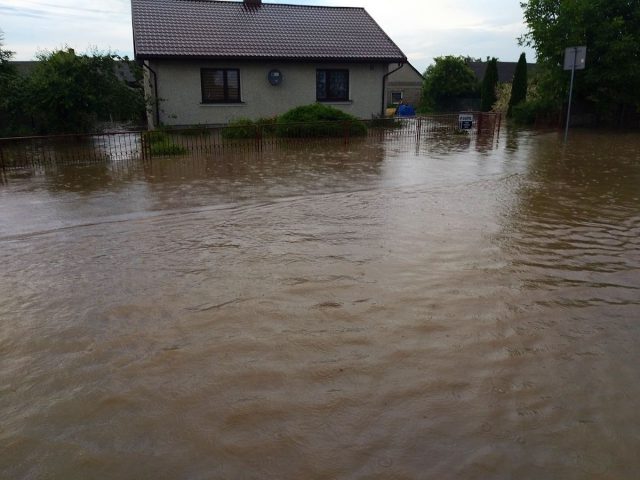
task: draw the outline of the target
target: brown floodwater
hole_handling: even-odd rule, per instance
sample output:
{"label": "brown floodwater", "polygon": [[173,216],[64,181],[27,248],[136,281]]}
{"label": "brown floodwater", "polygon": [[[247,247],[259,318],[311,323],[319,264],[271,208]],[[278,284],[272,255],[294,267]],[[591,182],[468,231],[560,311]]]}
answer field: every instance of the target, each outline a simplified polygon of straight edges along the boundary
{"label": "brown floodwater", "polygon": [[458,137],[413,141],[372,141],[237,151],[206,157],[44,168],[37,172],[7,172],[0,184],[0,478],[5,479],[511,479],[636,479],[640,464],[640,135],[577,132],[564,148],[557,133],[503,132],[498,143]]}

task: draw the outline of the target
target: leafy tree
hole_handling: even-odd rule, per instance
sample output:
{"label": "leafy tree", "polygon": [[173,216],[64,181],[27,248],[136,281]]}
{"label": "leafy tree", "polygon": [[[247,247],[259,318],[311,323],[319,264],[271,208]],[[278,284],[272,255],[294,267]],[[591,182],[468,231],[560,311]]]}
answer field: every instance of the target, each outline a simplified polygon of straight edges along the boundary
{"label": "leafy tree", "polygon": [[640,107],[640,3],[636,0],[580,0],[570,1],[548,0],[530,0],[522,3],[528,31],[520,40],[521,45],[532,46],[536,51],[540,74],[540,92],[543,98],[560,106],[567,95],[569,74],[562,69],[565,47],[587,45],[587,62],[585,70],[576,72],[575,97],[592,102],[599,112],[610,115],[626,106]]}
{"label": "leafy tree", "polygon": [[0,29],[0,103],[1,101],[0,108],[6,101],[6,97],[8,90],[6,89],[6,85],[15,74],[15,70],[9,62],[15,53],[3,48],[4,36]]}
{"label": "leafy tree", "polygon": [[496,91],[498,83],[498,78],[497,59],[493,58],[487,62],[487,66],[482,83],[481,90],[481,111],[486,112],[490,111],[497,100],[497,96]]}
{"label": "leafy tree", "polygon": [[517,64],[512,84],[511,93],[507,115],[510,117],[512,112],[512,108],[517,105],[526,100],[528,84],[528,80],[526,56],[525,53],[522,53]]}
{"label": "leafy tree", "polygon": [[9,63],[14,54],[14,52],[7,50],[3,49],[4,35],[1,29],[0,31],[0,74],[5,74],[11,70],[11,66]]}
{"label": "leafy tree", "polygon": [[442,56],[434,58],[434,63],[427,68],[424,75],[425,79],[423,83],[422,100],[422,109],[429,111],[442,111],[450,108],[456,99],[473,96],[477,90],[477,82],[474,73],[467,64],[464,57],[460,56]]}
{"label": "leafy tree", "polygon": [[91,55],[77,55],[73,49],[68,49],[40,54],[38,58],[39,62],[28,80],[30,96],[29,109],[34,118],[36,127],[41,132],[86,132],[94,130],[97,121],[113,118],[122,120],[135,119],[144,113],[144,101],[141,89],[129,87],[116,76],[116,61],[119,57],[111,53],[103,54],[95,52]]}
{"label": "leafy tree", "polygon": [[10,62],[13,57],[14,53],[3,48],[3,43],[4,37],[0,29],[0,136],[4,136],[13,134],[15,129],[15,123],[20,113],[20,104],[17,100],[22,96],[17,72]]}

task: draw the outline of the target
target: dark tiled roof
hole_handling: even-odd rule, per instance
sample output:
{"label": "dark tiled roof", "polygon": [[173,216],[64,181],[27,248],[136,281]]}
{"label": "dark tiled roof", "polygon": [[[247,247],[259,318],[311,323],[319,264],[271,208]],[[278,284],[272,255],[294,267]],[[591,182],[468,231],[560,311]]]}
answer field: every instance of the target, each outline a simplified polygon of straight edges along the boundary
{"label": "dark tiled roof", "polygon": [[[498,81],[501,83],[511,83],[516,70],[517,62],[503,62],[497,61],[498,75]],[[487,67],[487,62],[467,62],[468,66],[472,69],[479,81],[482,81]],[[528,73],[531,74],[535,71],[536,65],[535,63],[528,63],[527,66]]]}
{"label": "dark tiled roof", "polygon": [[359,61],[406,61],[406,57],[363,8],[326,7],[278,4],[263,4],[259,7],[248,8],[241,2],[202,0],[132,0],[132,10],[135,54],[138,59],[161,57],[282,59],[327,59]]}

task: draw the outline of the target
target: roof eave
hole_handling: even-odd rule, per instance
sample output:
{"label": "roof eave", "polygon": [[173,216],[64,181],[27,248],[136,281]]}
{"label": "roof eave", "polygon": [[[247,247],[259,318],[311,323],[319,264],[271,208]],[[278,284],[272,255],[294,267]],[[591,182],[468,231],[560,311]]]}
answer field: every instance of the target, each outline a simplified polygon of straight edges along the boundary
{"label": "roof eave", "polygon": [[140,61],[149,60],[186,60],[209,61],[276,61],[300,63],[301,62],[326,62],[369,63],[407,63],[407,57],[345,57],[301,56],[226,56],[204,55],[188,55],[166,54],[144,54],[137,52],[135,58]]}

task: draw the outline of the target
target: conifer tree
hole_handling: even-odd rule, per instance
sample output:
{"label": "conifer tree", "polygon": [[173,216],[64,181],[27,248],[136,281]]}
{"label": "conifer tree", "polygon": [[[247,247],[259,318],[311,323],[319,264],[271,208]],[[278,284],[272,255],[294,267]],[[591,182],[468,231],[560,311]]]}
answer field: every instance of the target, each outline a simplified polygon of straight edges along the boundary
{"label": "conifer tree", "polygon": [[488,61],[486,71],[483,80],[481,90],[481,111],[486,112],[490,111],[497,100],[496,89],[498,82],[497,58],[493,58]]}
{"label": "conifer tree", "polygon": [[528,82],[527,65],[525,53],[522,53],[517,64],[512,84],[512,88],[507,115],[509,118],[511,115],[513,107],[526,100]]}

